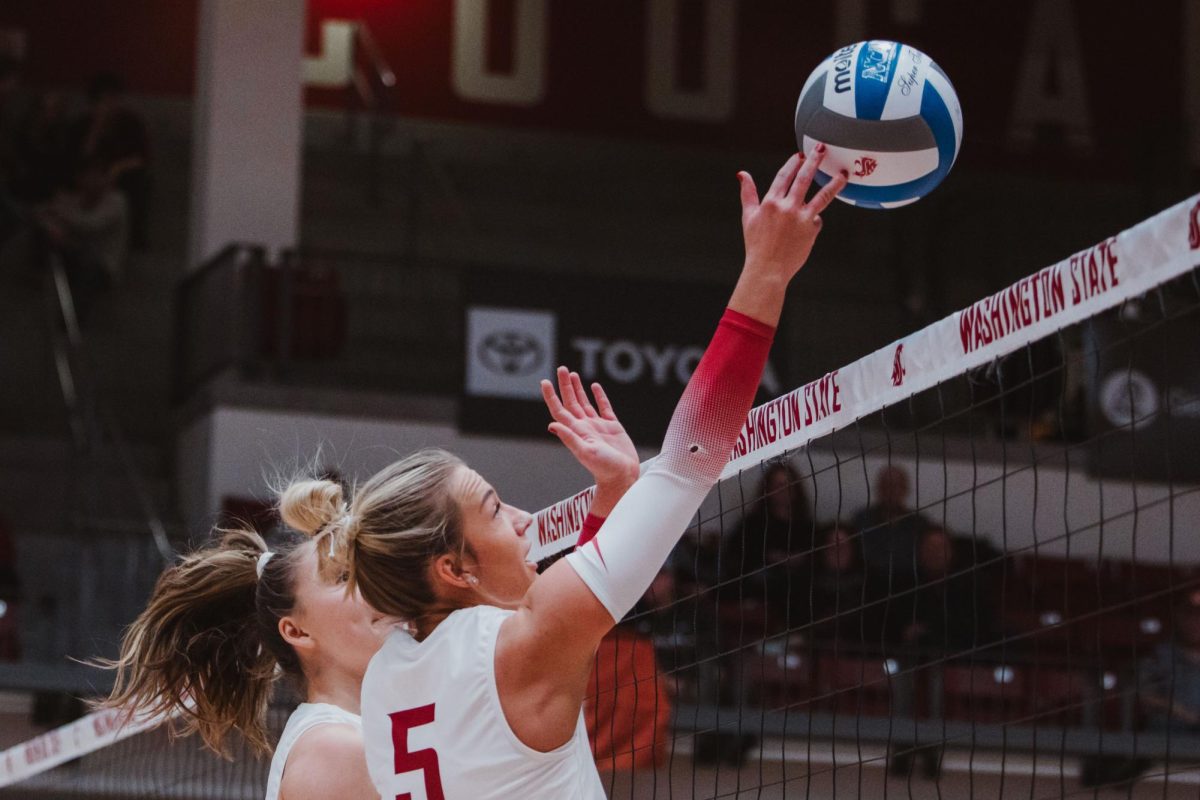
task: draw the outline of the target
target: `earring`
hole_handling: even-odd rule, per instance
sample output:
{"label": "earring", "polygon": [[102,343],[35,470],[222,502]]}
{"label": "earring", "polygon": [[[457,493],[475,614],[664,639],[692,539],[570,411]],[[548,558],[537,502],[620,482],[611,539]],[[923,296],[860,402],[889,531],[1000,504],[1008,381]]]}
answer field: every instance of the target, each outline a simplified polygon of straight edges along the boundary
{"label": "earring", "polygon": [[476,576],[472,574],[467,574],[467,580],[469,584],[475,585],[479,585],[479,580]]}

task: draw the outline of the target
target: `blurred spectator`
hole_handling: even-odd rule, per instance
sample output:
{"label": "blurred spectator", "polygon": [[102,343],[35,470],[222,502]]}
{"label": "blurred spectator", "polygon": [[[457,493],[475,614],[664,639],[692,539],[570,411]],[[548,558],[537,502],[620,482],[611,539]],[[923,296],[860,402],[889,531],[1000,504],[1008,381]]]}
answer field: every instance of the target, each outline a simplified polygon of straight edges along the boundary
{"label": "blurred spectator", "polygon": [[80,321],[84,320],[96,296],[120,282],[124,269],[128,223],[128,216],[124,198],[113,187],[102,162],[94,160],[83,165],[76,174],[72,191],[61,193],[50,203],[39,208],[35,215],[41,230],[52,247],[62,256],[74,296]]}
{"label": "blurred spectator", "polygon": [[764,476],[761,499],[742,521],[741,530],[725,543],[723,559],[725,572],[741,576],[741,590],[738,603],[748,599],[766,601],[767,630],[776,631],[808,623],[809,618],[789,619],[789,611],[804,608],[799,601],[807,596],[812,571],[811,562],[814,540],[814,527],[808,503],[796,470],[787,463],[777,462],[769,466]]}
{"label": "blurred spectator", "polygon": [[19,619],[20,593],[20,584],[18,576],[15,550],[9,529],[4,519],[0,517],[0,661],[15,661],[21,658]]}
{"label": "blurred spectator", "polygon": [[[936,719],[942,715],[942,665],[949,654],[962,651],[974,651],[980,646],[997,640],[999,627],[990,593],[985,590],[975,569],[966,569],[967,561],[958,542],[939,526],[931,526],[920,534],[916,545],[917,585],[915,590],[892,601],[887,621],[888,638],[904,647],[897,653],[902,668],[893,681],[894,707],[899,718],[909,718],[914,712],[918,686],[925,686],[929,716]],[[920,758],[924,775],[932,779],[939,773],[942,753],[939,747],[910,748],[910,744],[899,742],[890,766],[893,774],[907,774],[914,756]]]}
{"label": "blurred spectator", "polygon": [[875,502],[858,513],[853,520],[854,529],[861,532],[861,549],[866,570],[870,578],[877,578],[883,580],[883,588],[894,593],[914,586],[916,582],[915,556],[917,537],[927,526],[927,522],[907,505],[909,482],[907,473],[896,465],[887,465],[877,472]]}
{"label": "blurred spectator", "polygon": [[15,193],[26,203],[39,204],[51,199],[57,191],[68,188],[72,175],[72,159],[69,151],[67,107],[63,95],[56,92],[47,92],[36,99],[27,118],[22,126],[17,144],[19,162],[15,180]]}
{"label": "blurred spectator", "polygon": [[20,163],[18,151],[19,130],[26,113],[24,99],[19,91],[19,63],[0,54],[0,245],[20,228],[22,216],[15,189],[15,183]]}
{"label": "blurred spectator", "polygon": [[1176,732],[1200,733],[1200,608],[1188,601],[1175,613],[1173,641],[1159,645],[1142,670],[1142,686],[1141,703],[1148,712],[1148,724],[1151,729]]}
{"label": "blurred spectator", "polygon": [[918,587],[911,597],[908,613],[896,614],[895,622],[888,627],[901,631],[899,639],[902,643],[918,646],[927,651],[937,650],[939,656],[949,651],[967,650],[997,640],[999,627],[993,604],[985,600],[991,593],[981,591],[978,575],[974,569],[964,569],[964,558],[958,543],[940,526],[931,526],[919,537],[917,551]]}
{"label": "blurred spectator", "polygon": [[668,563],[682,591],[686,593],[689,587],[710,589],[718,585],[719,580],[722,536],[718,531],[692,529],[685,532],[669,558]]}
{"label": "blurred spectator", "polygon": [[95,75],[88,89],[89,110],[75,125],[70,138],[76,163],[101,163],[125,199],[128,209],[131,242],[135,250],[143,250],[146,244],[150,188],[149,161],[149,141],[146,126],[140,115],[125,105],[123,80],[116,74],[106,72]]}
{"label": "blurred spectator", "polygon": [[[1174,613],[1174,636],[1172,641],[1159,645],[1152,656],[1144,661],[1140,669],[1140,703],[1147,716],[1148,730],[1173,734],[1200,735],[1200,596],[1192,595]],[[1106,786],[1120,789],[1130,787],[1154,762],[1148,758],[1106,754],[1086,756],[1081,761],[1080,782],[1085,788]]]}
{"label": "blurred spectator", "polygon": [[858,546],[852,531],[844,525],[835,524],[819,533],[811,597],[811,617],[816,623],[812,633],[816,638],[834,641],[839,650],[880,646],[882,637],[882,603],[872,602],[881,598],[866,595],[867,584]]}

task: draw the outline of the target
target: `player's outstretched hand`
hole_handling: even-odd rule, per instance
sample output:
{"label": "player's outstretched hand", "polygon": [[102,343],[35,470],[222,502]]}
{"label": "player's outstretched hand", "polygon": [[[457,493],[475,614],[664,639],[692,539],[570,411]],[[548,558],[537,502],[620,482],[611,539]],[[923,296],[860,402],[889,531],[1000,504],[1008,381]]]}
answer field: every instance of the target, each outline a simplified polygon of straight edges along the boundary
{"label": "player's outstretched hand", "polygon": [[591,388],[596,402],[594,407],[589,399],[578,374],[560,365],[557,370],[558,392],[549,380],[541,380],[541,389],[546,404],[554,421],[549,424],[549,431],[557,436],[576,458],[592,475],[598,488],[615,485],[625,488],[638,478],[639,470],[639,458],[634,445],[617,417],[600,383],[592,383]]}
{"label": "player's outstretched hand", "polygon": [[746,270],[753,270],[787,281],[797,273],[807,260],[822,225],[821,213],[844,187],[848,177],[844,171],[835,176],[810,199],[806,199],[817,170],[825,154],[825,146],[821,143],[809,159],[800,153],[793,154],[779,171],[771,185],[761,199],[752,177],[746,172],[738,172],[741,193],[742,223],[746,253]]}

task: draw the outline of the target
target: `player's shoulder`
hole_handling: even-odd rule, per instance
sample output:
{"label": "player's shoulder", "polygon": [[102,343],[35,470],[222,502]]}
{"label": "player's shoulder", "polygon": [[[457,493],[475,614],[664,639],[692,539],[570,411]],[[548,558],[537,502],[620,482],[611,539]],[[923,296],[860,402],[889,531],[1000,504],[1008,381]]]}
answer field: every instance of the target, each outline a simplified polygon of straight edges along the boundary
{"label": "player's shoulder", "polygon": [[346,797],[377,797],[368,775],[361,728],[349,722],[330,722],[314,726],[299,737],[289,753],[283,776],[281,796],[287,800],[304,800],[311,798]]}
{"label": "player's shoulder", "polygon": [[503,621],[515,612],[488,605],[477,605],[456,610],[445,618],[425,642],[432,642],[438,640],[461,640],[466,639],[474,641],[477,636],[484,633],[489,629],[496,629]]}

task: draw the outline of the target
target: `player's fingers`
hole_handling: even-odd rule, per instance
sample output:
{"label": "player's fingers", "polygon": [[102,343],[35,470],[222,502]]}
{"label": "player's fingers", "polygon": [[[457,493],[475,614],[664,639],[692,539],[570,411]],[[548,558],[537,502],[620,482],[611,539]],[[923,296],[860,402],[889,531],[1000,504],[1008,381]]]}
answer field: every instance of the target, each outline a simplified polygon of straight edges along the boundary
{"label": "player's fingers", "polygon": [[805,207],[814,214],[818,214],[826,208],[848,183],[848,173],[844,169],[831,178],[812,198]]}
{"label": "player's fingers", "polygon": [[616,421],[617,419],[615,412],[607,395],[601,384],[597,382],[593,382],[591,388],[599,410],[600,416],[607,420]]}
{"label": "player's fingers", "polygon": [[562,443],[574,454],[578,457],[585,451],[585,441],[569,428],[569,427],[558,422],[551,422],[548,427],[549,432],[557,436]]}
{"label": "player's fingers", "polygon": [[577,400],[587,417],[594,418],[598,416],[582,384],[580,377],[575,371],[570,372],[570,378],[573,390]]}
{"label": "player's fingers", "polygon": [[553,419],[560,421],[569,417],[559,398],[554,389],[553,385],[549,380],[543,379],[540,383],[541,392],[546,405]]}
{"label": "player's fingers", "polygon": [[558,366],[556,374],[559,392],[563,405],[568,412],[574,415],[583,416],[583,411],[579,406],[575,396],[574,389],[571,384],[570,373],[565,366]]}
{"label": "player's fingers", "polygon": [[742,171],[737,174],[739,183],[741,204],[743,213],[743,220],[758,207],[759,203],[758,191],[751,175],[747,172]]}
{"label": "player's fingers", "polygon": [[765,196],[780,199],[786,196],[789,188],[793,183],[798,171],[806,160],[803,154],[796,152],[788,159],[778,172],[771,186]]}
{"label": "player's fingers", "polygon": [[787,195],[798,203],[803,203],[818,167],[824,157],[826,149],[824,143],[818,143],[811,158],[806,159],[796,172],[795,179]]}

